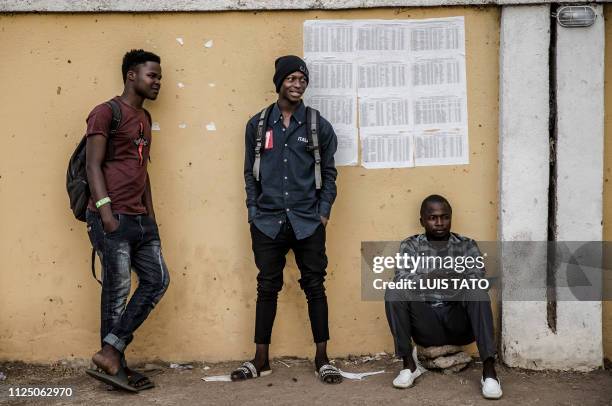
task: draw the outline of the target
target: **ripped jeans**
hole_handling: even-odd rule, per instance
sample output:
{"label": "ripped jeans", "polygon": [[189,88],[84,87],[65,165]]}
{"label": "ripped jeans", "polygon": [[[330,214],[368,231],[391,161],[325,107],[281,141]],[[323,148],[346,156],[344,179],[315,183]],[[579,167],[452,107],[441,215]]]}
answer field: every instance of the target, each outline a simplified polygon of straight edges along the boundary
{"label": "ripped jeans", "polygon": [[[99,214],[88,210],[86,217],[88,233],[92,244],[99,257],[102,264],[101,327],[102,345],[109,344],[122,353],[133,338],[133,333],[144,321],[166,291],[169,284],[169,274],[161,252],[161,245],[157,226],[153,218],[146,215],[114,214],[119,221],[119,227],[111,233],[105,233]],[[131,269],[133,269],[138,277],[138,286],[128,303],[131,284]]]}

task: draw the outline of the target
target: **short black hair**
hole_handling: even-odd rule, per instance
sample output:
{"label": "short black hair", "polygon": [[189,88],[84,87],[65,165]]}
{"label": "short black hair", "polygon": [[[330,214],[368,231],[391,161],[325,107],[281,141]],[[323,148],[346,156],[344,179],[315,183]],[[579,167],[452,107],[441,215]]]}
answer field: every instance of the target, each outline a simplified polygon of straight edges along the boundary
{"label": "short black hair", "polygon": [[153,53],[145,51],[142,49],[132,49],[124,55],[122,65],[122,73],[123,81],[126,82],[127,73],[129,70],[133,70],[137,65],[146,63],[150,61],[160,63],[161,60],[159,56]]}
{"label": "short black hair", "polygon": [[451,213],[452,213],[452,208],[450,204],[447,199],[440,195],[434,194],[427,197],[423,200],[421,204],[420,213],[421,217],[423,216],[427,208],[427,207],[430,203],[434,203],[445,204],[448,208]]}

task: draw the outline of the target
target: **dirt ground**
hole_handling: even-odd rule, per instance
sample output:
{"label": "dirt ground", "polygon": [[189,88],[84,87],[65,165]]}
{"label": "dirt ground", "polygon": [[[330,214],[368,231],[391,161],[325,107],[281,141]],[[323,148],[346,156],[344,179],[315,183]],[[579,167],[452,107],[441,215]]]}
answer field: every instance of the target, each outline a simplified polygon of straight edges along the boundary
{"label": "dirt ground", "polygon": [[[379,356],[373,359],[358,357],[334,361],[342,370],[350,372],[367,372],[385,370],[383,374],[370,376],[360,381],[345,379],[341,385],[324,385],[315,378],[311,360],[283,358],[272,361],[273,375],[245,382],[204,382],[201,377],[228,374],[230,370],[238,366],[237,362],[213,364],[194,363],[191,369],[177,369],[161,362],[139,365],[140,369],[149,368],[147,374],[156,382],[156,388],[135,394],[107,390],[106,386],[87,376],[83,368],[72,368],[65,365],[40,366],[17,363],[0,363],[0,371],[8,377],[0,383],[0,404],[23,405],[70,405],[74,404],[101,405],[125,404],[134,405],[154,404],[159,405],[234,405],[238,404],[259,405],[371,405],[394,404],[417,405],[483,405],[491,402],[481,398],[479,381],[481,365],[475,362],[462,372],[451,375],[430,371],[418,379],[414,387],[406,390],[394,389],[390,383],[400,369],[400,363],[388,356]],[[498,370],[505,396],[494,405],[612,405],[612,370],[600,370],[589,373],[535,372],[508,368],[501,366]],[[22,398],[10,397],[10,388],[17,387],[69,387],[74,391],[71,398]]]}

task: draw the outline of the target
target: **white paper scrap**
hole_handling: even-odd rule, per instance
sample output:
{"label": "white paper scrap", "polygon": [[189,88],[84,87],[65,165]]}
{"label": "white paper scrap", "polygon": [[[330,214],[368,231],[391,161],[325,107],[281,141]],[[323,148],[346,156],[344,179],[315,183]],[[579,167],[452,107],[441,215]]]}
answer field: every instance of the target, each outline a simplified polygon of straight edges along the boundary
{"label": "white paper scrap", "polygon": [[206,123],[206,127],[207,131],[216,131],[216,126],[214,122],[212,122],[207,124]]}
{"label": "white paper scrap", "polygon": [[189,369],[189,370],[194,368],[193,367],[191,364],[189,364],[171,363],[169,367],[172,369],[178,369],[182,370]]}
{"label": "white paper scrap", "polygon": [[184,45],[184,41],[182,37],[177,37],[176,40],[181,46]]}
{"label": "white paper scrap", "polygon": [[209,376],[201,378],[203,380],[207,382],[231,382],[231,376],[229,375],[221,375],[217,376]]}
{"label": "white paper scrap", "polygon": [[182,129],[183,129],[187,127],[187,124],[183,122],[184,123],[181,123],[177,126]]}
{"label": "white paper scrap", "polygon": [[212,48],[213,46],[213,40],[209,40],[205,42],[204,47],[208,48]]}
{"label": "white paper scrap", "polygon": [[182,82],[178,82],[177,85],[179,88],[184,88],[185,86]]}
{"label": "white paper scrap", "polygon": [[160,131],[160,124],[157,122],[152,122],[151,126],[151,130],[154,131]]}
{"label": "white paper scrap", "polygon": [[385,370],[371,372],[355,373],[347,372],[340,370],[341,375],[345,378],[353,380],[363,380],[364,378],[368,376],[380,374],[385,373]]}
{"label": "white paper scrap", "polygon": [[209,83],[208,86],[210,87],[214,87],[217,85],[214,83]]}

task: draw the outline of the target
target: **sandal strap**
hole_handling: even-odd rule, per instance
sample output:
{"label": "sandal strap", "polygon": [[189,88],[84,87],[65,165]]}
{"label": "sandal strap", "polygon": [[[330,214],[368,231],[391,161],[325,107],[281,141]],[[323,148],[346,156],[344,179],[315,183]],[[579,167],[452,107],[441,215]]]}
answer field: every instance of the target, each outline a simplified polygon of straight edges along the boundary
{"label": "sandal strap", "polygon": [[251,377],[255,377],[259,376],[259,375],[256,368],[255,367],[251,362],[247,361],[242,364],[242,365],[239,369],[243,371],[247,372],[251,374]]}
{"label": "sandal strap", "polygon": [[146,383],[150,382],[150,379],[146,376],[142,374],[132,370],[132,374],[129,377],[129,381],[132,386],[135,386],[140,383]]}
{"label": "sandal strap", "polygon": [[319,369],[319,373],[322,379],[328,376],[341,376],[341,374],[339,370],[335,367],[329,364],[325,364]]}

